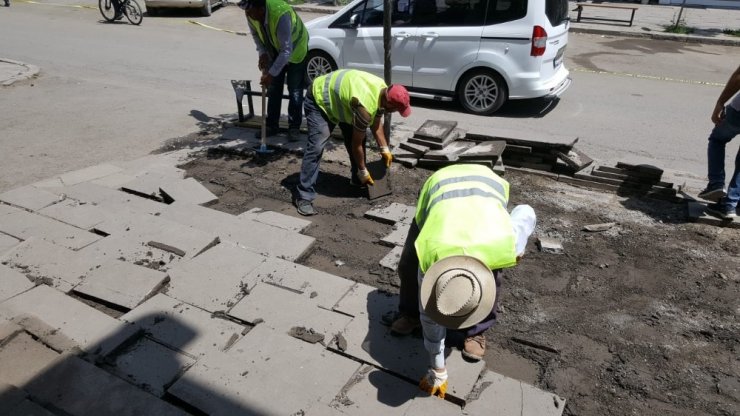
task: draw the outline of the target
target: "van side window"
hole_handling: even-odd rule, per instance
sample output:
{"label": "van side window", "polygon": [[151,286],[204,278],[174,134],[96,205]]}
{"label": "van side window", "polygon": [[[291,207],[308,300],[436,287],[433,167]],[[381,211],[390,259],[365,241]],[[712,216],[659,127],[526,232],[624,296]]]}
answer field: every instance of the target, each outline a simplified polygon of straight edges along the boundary
{"label": "van side window", "polygon": [[567,20],[568,16],[568,0],[546,0],[545,11],[547,17],[549,21],[552,26],[558,26],[562,24]]}
{"label": "van side window", "polygon": [[470,26],[482,26],[484,19],[487,0],[436,0],[436,25],[449,27]]}
{"label": "van side window", "polygon": [[[490,25],[517,20],[525,17],[527,13],[527,0],[489,0],[488,10],[486,14],[485,25]],[[567,0],[563,0],[567,3]]]}

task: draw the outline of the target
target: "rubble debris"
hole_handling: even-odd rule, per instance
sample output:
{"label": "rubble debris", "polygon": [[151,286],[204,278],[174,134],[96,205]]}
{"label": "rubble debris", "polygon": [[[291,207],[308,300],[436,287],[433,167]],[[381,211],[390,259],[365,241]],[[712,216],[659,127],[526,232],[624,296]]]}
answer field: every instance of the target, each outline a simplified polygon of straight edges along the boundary
{"label": "rubble debris", "polygon": [[553,353],[560,354],[559,350],[550,346],[544,345],[531,341],[515,337],[512,337],[511,340],[516,343],[524,345],[530,347]]}
{"label": "rubble debris", "polygon": [[336,334],[335,335],[333,340],[338,350],[343,352],[346,351],[347,347],[347,342],[345,338],[343,336],[341,332]]}
{"label": "rubble debris", "polygon": [[564,252],[562,244],[556,239],[545,237],[537,237],[537,245],[541,252],[553,254],[561,254]]}
{"label": "rubble debris", "polygon": [[184,250],[175,247],[162,243],[154,241],[149,241],[147,244],[148,246],[160,249],[167,252],[172,253],[180,257],[184,257],[186,253]]}
{"label": "rubble debris", "polygon": [[323,342],[325,337],[323,334],[315,332],[313,328],[307,329],[304,327],[292,327],[288,333],[289,335],[307,342],[313,344],[319,342]]}
{"label": "rubble debris", "polygon": [[575,173],[587,167],[592,164],[594,160],[586,155],[582,152],[575,148],[572,148],[569,152],[565,152],[557,151],[556,154],[558,158],[570,167]]}
{"label": "rubble debris", "polygon": [[618,224],[614,222],[609,222],[607,223],[595,224],[585,225],[583,228],[584,231],[595,232],[599,232],[606,231],[612,228]]}

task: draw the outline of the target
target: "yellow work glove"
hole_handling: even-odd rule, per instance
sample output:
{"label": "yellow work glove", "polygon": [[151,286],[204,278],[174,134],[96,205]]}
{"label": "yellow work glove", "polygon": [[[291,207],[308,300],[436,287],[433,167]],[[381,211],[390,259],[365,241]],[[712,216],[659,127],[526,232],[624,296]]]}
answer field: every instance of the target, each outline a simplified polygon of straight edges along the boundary
{"label": "yellow work glove", "polygon": [[358,172],[358,177],[362,185],[374,185],[374,182],[368,170],[366,169],[359,169]]}
{"label": "yellow work glove", "polygon": [[426,392],[433,396],[437,396],[442,399],[444,399],[448,385],[448,378],[446,369],[439,373],[434,370],[431,367],[428,372],[420,381],[419,386],[421,390]]}
{"label": "yellow work glove", "polygon": [[393,156],[388,146],[382,146],[381,148],[380,146],[380,151],[383,161],[384,161],[387,168],[390,167],[391,163],[393,159]]}

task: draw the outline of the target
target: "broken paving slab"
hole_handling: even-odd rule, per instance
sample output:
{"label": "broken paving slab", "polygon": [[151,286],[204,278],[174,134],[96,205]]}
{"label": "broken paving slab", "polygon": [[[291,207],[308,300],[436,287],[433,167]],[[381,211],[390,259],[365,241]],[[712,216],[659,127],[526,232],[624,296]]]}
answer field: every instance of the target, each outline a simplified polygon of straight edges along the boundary
{"label": "broken paving slab", "polygon": [[65,186],[69,186],[84,182],[90,181],[110,175],[122,171],[120,167],[109,164],[101,164],[70,172],[68,172],[58,176]]}
{"label": "broken paving slab", "polygon": [[33,211],[37,211],[43,208],[59,202],[59,196],[43,189],[29,185],[7,191],[0,194],[0,201]]}
{"label": "broken paving slab", "polygon": [[[334,307],[336,311],[350,315],[353,319],[342,334],[348,344],[344,353],[366,363],[376,365],[391,372],[417,381],[426,373],[429,363],[429,356],[424,347],[422,339],[414,336],[400,337],[392,335],[389,328],[382,323],[382,315],[398,309],[398,297],[363,284],[358,284]],[[447,367],[450,383],[448,393],[463,399],[471,390],[485,365],[483,361],[472,363],[465,362],[458,351],[451,351],[447,358]]]}
{"label": "broken paving slab", "polygon": [[103,356],[108,353],[135,334],[137,330],[134,326],[120,322],[94,308],[45,285],[40,285],[28,291],[0,303],[0,310],[7,311],[6,315],[14,316],[24,314],[33,315],[50,326],[59,330],[90,354]]}
{"label": "broken paving slab", "polygon": [[121,188],[123,191],[144,197],[159,200],[163,199],[160,193],[160,188],[180,178],[173,178],[167,175],[154,172],[147,172],[138,176],[137,176],[131,181],[122,185]]}
{"label": "broken paving slab", "polygon": [[206,204],[218,201],[218,197],[211,192],[194,178],[187,178],[183,180],[171,180],[162,184],[159,190],[165,202],[168,203],[175,201],[185,202],[198,205]]}
{"label": "broken paving slab", "polygon": [[36,283],[50,284],[63,292],[71,290],[73,286],[81,282],[85,275],[101,264],[100,260],[84,251],[74,251],[45,241],[41,239],[32,237],[6,252],[0,258],[0,262],[17,270]]}
{"label": "broken paving slab", "polygon": [[91,230],[97,225],[107,220],[116,216],[116,213],[107,210],[95,204],[80,202],[72,199],[68,199],[58,203],[39,210],[38,213],[45,216],[76,227],[85,230]]}
{"label": "broken paving slab", "polygon": [[255,221],[240,219],[233,215],[196,205],[174,202],[163,211],[162,217],[198,229],[218,235],[222,241],[230,241],[245,247],[253,251],[270,256],[282,258],[292,261],[296,260],[303,256],[315,242],[314,238]]}
{"label": "broken paving slab", "polygon": [[566,404],[565,400],[554,394],[546,392],[523,382],[509,378],[494,372],[486,371],[482,376],[475,390],[475,394],[466,401],[465,412],[471,415],[490,415],[492,404],[495,404],[496,414],[504,416],[558,416],[562,415]]}
{"label": "broken paving slab", "polygon": [[71,354],[63,354],[50,363],[32,380],[24,386],[31,396],[67,414],[76,415],[106,415],[129,416],[149,415],[168,416],[183,416],[187,413],[157,398],[89,363]]}
{"label": "broken paving slab", "polygon": [[34,237],[43,239],[51,243],[66,247],[75,250],[82,248],[91,244],[103,237],[90,232],[86,231],[43,216],[35,213],[31,213],[24,211],[9,214],[0,217],[0,231],[19,239],[24,240]]}
{"label": "broken paving slab", "polygon": [[320,344],[311,344],[274,330],[265,325],[258,325],[239,341],[226,353],[215,353],[205,356],[192,367],[168,390],[169,394],[207,414],[232,415],[246,414],[265,415],[287,415],[300,414],[317,402],[327,403],[335,397],[360,366],[357,362],[326,350]]}
{"label": "broken paving slab", "polygon": [[79,344],[67,336],[62,332],[33,315],[27,314],[19,314],[10,319],[10,322],[16,325],[42,343],[53,350],[60,353],[65,352],[73,352],[79,354],[81,351]]}
{"label": "broken paving slab", "polygon": [[[418,396],[420,391],[417,385],[368,365],[363,365],[352,378],[332,400],[330,406],[349,415],[373,415],[392,414],[405,415],[414,398]],[[432,413],[428,416],[432,416],[436,413]],[[445,401],[439,400],[440,404]]]}
{"label": "broken paving slab", "polygon": [[[59,354],[33,338],[32,336],[24,332],[20,332],[10,339],[5,342],[0,350],[0,384],[5,383],[20,387],[24,387],[29,382],[39,375],[46,366],[55,361]],[[0,413],[4,410],[0,408]]]}
{"label": "broken paving slab", "polygon": [[556,239],[547,237],[537,237],[537,245],[540,251],[545,253],[556,254],[563,254],[563,247],[560,241]]}
{"label": "broken paving slab", "polygon": [[130,238],[125,235],[113,235],[104,238],[89,246],[79,250],[86,258],[92,259],[99,264],[116,259],[128,262],[134,264],[165,272],[186,259],[175,254],[150,245],[145,242],[142,237]]}
{"label": "broken paving slab", "polygon": [[149,299],[118,319],[137,325],[157,341],[169,347],[183,352],[195,358],[200,356],[227,349],[232,345],[234,336],[240,338],[244,327],[231,321],[215,317],[209,312],[160,293]]}
{"label": "broken paving slab", "polygon": [[458,158],[462,160],[468,160],[472,159],[476,160],[483,159],[490,159],[497,160],[502,154],[507,145],[505,141],[501,140],[497,141],[489,141],[481,143],[478,143],[459,154]]}
{"label": "broken paving slab", "polygon": [[30,289],[34,287],[34,285],[27,277],[15,270],[7,266],[0,264],[0,302],[10,298]]}
{"label": "broken paving slab", "polygon": [[300,293],[307,293],[315,304],[321,307],[330,308],[350,290],[354,283],[350,280],[318,270],[277,258],[267,258],[265,262],[250,272],[247,278],[248,281],[263,282],[281,287]]}
{"label": "broken paving slab", "polygon": [[320,308],[312,299],[310,293],[298,293],[282,288],[264,283],[259,283],[229,311],[229,315],[253,324],[265,325],[279,332],[287,333],[294,327],[303,327],[307,330],[312,330],[318,334],[322,334],[327,343],[333,336],[341,331],[351,320],[349,316],[329,310]]}
{"label": "broken paving slab", "polygon": [[403,251],[403,246],[395,246],[389,253],[380,260],[379,264],[383,267],[387,268],[391,270],[396,271]]}
{"label": "broken paving slab", "polygon": [[222,310],[227,310],[243,297],[246,292],[256,284],[257,279],[248,275],[268,258],[231,243],[221,243],[193,259],[181,263],[169,270],[170,282],[168,292],[169,296],[189,303],[211,312]]}
{"label": "broken paving slab", "polygon": [[412,223],[415,213],[415,207],[394,202],[387,206],[376,206],[364,213],[364,217],[388,224],[394,224],[398,222],[403,223]]}
{"label": "broken paving slab", "polygon": [[442,149],[427,152],[424,156],[425,159],[440,160],[454,161],[458,160],[460,154],[473,147],[476,143],[472,142],[460,141],[456,141],[451,143]]}
{"label": "broken paving slab", "polygon": [[142,302],[156,293],[169,279],[166,273],[115,259],[107,262],[90,272],[81,283],[74,288],[75,292],[100,300],[105,303],[114,305],[128,309],[132,309]]}
{"label": "broken paving slab", "polygon": [[54,189],[54,192],[72,199],[83,202],[96,204],[107,210],[111,210],[117,213],[124,211],[132,213],[158,215],[167,207],[167,205],[153,200],[96,184],[86,182],[75,185]]}
{"label": "broken paving slab", "polygon": [[103,367],[108,371],[158,397],[162,397],[167,387],[183,372],[195,363],[194,359],[145,337],[142,337],[133,344],[121,351],[117,351],[111,356],[107,357],[106,362],[110,364]]}
{"label": "broken paving slab", "polygon": [[299,233],[311,224],[311,221],[272,211],[263,210],[260,208],[253,208],[238,215],[237,218],[255,221],[285,229],[294,232]]}
{"label": "broken paving slab", "polygon": [[397,223],[394,227],[392,232],[386,236],[380,239],[382,244],[389,246],[402,246],[404,245],[410,228],[410,224],[404,223]]}

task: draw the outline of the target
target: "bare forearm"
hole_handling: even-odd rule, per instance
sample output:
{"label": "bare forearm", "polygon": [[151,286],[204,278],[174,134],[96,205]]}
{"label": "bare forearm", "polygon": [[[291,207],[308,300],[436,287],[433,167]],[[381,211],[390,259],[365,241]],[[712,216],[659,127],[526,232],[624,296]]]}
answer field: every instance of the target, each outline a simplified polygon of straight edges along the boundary
{"label": "bare forearm", "polygon": [[719,97],[717,101],[717,105],[723,105],[733,97],[740,89],[740,66],[734,73],[733,73]]}
{"label": "bare forearm", "polygon": [[364,142],[364,138],[365,132],[355,129],[353,130],[352,145],[352,154],[355,161],[358,167],[358,169],[362,170],[366,169],[365,159]]}

